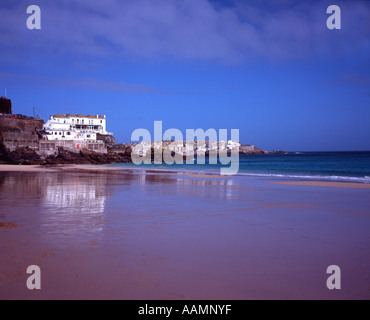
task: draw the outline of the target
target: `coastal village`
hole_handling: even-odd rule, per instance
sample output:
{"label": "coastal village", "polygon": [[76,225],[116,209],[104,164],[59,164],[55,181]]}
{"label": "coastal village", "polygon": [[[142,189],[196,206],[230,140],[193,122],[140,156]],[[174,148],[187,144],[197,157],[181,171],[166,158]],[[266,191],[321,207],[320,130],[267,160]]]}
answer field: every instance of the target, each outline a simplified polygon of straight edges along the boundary
{"label": "coastal village", "polygon": [[[60,114],[52,115],[46,122],[38,117],[32,117],[13,113],[11,100],[5,97],[0,97],[0,161],[4,163],[39,164],[86,163],[100,163],[131,162],[131,154],[135,149],[136,143],[123,143],[117,144],[113,133],[107,130],[107,119],[105,115]],[[240,153],[251,154],[263,154],[268,152],[259,149],[252,145],[243,145],[235,141],[195,141],[189,142],[176,140],[165,140],[160,143],[156,142],[144,143],[140,151],[141,155],[145,154],[159,148],[184,156],[191,150],[193,154],[224,151],[230,151],[238,147]]]}

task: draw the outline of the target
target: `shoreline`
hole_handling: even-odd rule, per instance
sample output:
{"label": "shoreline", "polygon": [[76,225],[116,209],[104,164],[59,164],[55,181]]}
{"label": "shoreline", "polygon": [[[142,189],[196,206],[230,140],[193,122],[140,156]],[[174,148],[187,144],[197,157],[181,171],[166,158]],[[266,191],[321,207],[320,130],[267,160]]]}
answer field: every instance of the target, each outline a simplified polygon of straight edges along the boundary
{"label": "shoreline", "polygon": [[370,184],[362,183],[344,182],[320,181],[276,181],[278,182],[273,181],[272,184],[288,185],[293,186],[305,186],[324,187],[345,188],[353,188],[370,189]]}
{"label": "shoreline", "polygon": [[79,164],[73,165],[67,164],[46,166],[42,165],[8,165],[0,164],[0,173],[3,172],[56,172],[80,170],[98,172],[106,171],[111,172],[137,173],[148,174],[166,174],[170,175],[177,174],[181,174],[186,177],[193,178],[223,178],[227,179],[230,176],[224,176],[219,174],[213,173],[203,173],[194,171],[174,170],[159,169],[155,168],[131,167],[124,168],[114,167],[110,167],[99,165],[89,165],[85,164],[77,165]]}
{"label": "shoreline", "polygon": [[[222,175],[212,172],[209,173],[205,172],[190,171],[178,169],[148,168],[138,167],[111,167],[104,165],[72,164],[48,165],[22,165],[0,164],[0,172],[57,172],[81,170],[85,171],[102,172],[119,172],[127,174],[140,174],[151,175],[156,174],[181,175],[187,178],[209,178],[228,179],[236,177],[253,178],[258,178],[262,180],[269,179],[273,180],[278,179],[282,177],[265,176],[249,174],[248,175],[238,174],[232,176]],[[287,177],[288,181],[265,181],[270,183],[291,186],[305,186],[322,187],[345,188],[370,189],[370,184],[359,182],[337,181],[310,180],[300,179],[292,180],[292,178]]]}

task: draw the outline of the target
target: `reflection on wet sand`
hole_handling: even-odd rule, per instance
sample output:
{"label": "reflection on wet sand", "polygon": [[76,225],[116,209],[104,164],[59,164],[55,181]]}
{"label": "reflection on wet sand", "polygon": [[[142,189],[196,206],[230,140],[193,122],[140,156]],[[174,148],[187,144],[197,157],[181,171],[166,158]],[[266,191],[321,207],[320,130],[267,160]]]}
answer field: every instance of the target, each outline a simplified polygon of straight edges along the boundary
{"label": "reflection on wet sand", "polygon": [[4,199],[8,197],[15,198],[24,198],[22,197],[32,198],[36,199],[41,197],[42,192],[43,188],[43,175],[39,174],[32,174],[20,172],[0,172],[0,199]]}
{"label": "reflection on wet sand", "polygon": [[229,200],[238,195],[235,192],[236,181],[234,179],[224,178],[213,178],[211,174],[206,178],[187,177],[186,173],[177,173],[173,174],[153,172],[149,172],[149,174],[141,174],[139,180],[142,185],[149,184],[156,184],[160,183],[173,184],[173,190],[181,194],[194,195],[194,188],[196,188],[196,196],[199,198],[206,198],[222,200]]}
{"label": "reflection on wet sand", "polygon": [[[147,195],[155,191],[157,196],[165,196],[169,193],[180,194],[202,198],[224,200],[232,199],[235,195],[232,188],[235,182],[233,179],[188,178],[181,174],[167,174],[155,172],[147,173],[137,173],[115,172],[110,171],[90,172],[76,170],[69,172],[46,172],[40,173],[6,172],[0,173],[0,199],[4,199],[3,205],[12,208],[13,216],[17,215],[17,205],[28,203],[34,207],[39,207],[40,212],[36,216],[32,216],[38,223],[38,227],[42,228],[47,233],[63,232],[64,234],[93,233],[101,232],[104,228],[104,215],[107,199],[112,197],[116,186],[130,186],[133,193],[138,188]],[[160,184],[167,188],[159,188]],[[197,189],[194,195],[194,188]]]}
{"label": "reflection on wet sand", "polygon": [[[356,211],[368,211],[369,199],[365,189],[324,188],[320,189],[272,184],[263,180],[211,177],[190,177],[183,173],[139,172],[76,170],[35,173],[0,172],[0,221],[16,223],[20,227],[0,230],[0,298],[49,298],[160,299],[238,299],[331,298],[331,293],[326,288],[323,276],[335,253],[335,262],[347,271],[347,288],[339,293],[341,298],[369,298],[366,277],[369,269],[368,220],[364,215],[357,215]],[[25,288],[24,278],[26,265],[37,264],[43,269],[45,287],[37,296]],[[336,214],[339,209],[346,211],[346,216]]]}
{"label": "reflection on wet sand", "polygon": [[92,175],[56,174],[58,175],[49,174],[44,177],[44,190],[42,198],[42,205],[44,213],[42,224],[45,227],[54,227],[58,228],[63,225],[64,234],[83,233],[97,233],[103,230],[104,226],[104,212],[106,200],[110,195],[107,188],[108,176],[105,174]]}
{"label": "reflection on wet sand", "polygon": [[[0,180],[0,193],[2,198],[6,198],[7,205],[9,210],[8,219],[17,218],[18,215],[23,215],[20,219],[26,223],[28,217],[29,223],[40,229],[44,234],[57,233],[62,233],[65,235],[77,235],[82,232],[95,233],[101,231],[104,227],[104,211],[106,199],[111,195],[107,187],[108,179],[108,175],[104,174],[49,173],[2,173]],[[38,212],[33,212],[26,207],[38,208]]]}

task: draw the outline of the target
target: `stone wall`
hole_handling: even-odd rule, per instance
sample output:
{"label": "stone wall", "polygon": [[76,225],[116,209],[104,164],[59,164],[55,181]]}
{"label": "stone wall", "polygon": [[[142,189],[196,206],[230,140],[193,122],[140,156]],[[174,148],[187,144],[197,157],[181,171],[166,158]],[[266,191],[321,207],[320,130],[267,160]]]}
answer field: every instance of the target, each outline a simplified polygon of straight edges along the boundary
{"label": "stone wall", "polygon": [[6,115],[2,114],[0,117],[0,142],[5,148],[11,151],[15,150],[17,148],[29,147],[34,149],[38,149],[39,145],[39,138],[35,130],[41,130],[44,123],[42,119],[23,116],[15,115]]}
{"label": "stone wall", "polygon": [[41,140],[38,147],[39,151],[37,153],[41,156],[45,156],[54,155],[58,153],[58,148],[62,148],[71,152],[78,153],[82,150],[86,150],[93,151],[99,153],[107,153],[107,149],[103,141],[89,141],[67,140]]}

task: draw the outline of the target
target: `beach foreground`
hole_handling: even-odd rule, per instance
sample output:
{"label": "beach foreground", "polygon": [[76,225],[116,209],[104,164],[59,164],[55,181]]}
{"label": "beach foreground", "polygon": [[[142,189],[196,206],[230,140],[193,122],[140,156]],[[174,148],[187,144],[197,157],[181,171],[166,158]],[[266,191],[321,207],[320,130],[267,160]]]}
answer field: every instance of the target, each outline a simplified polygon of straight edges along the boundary
{"label": "beach foreground", "polygon": [[[265,178],[241,177],[229,177],[176,173],[171,173],[72,166],[55,167],[21,166],[0,166],[0,299],[370,299],[370,200],[368,187],[359,188],[356,184],[336,186],[311,183],[278,181]],[[26,269],[29,265],[39,265],[42,275],[42,290],[28,290]],[[338,265],[341,270],[342,289],[330,291],[325,284],[329,275],[325,272],[330,265]]]}

